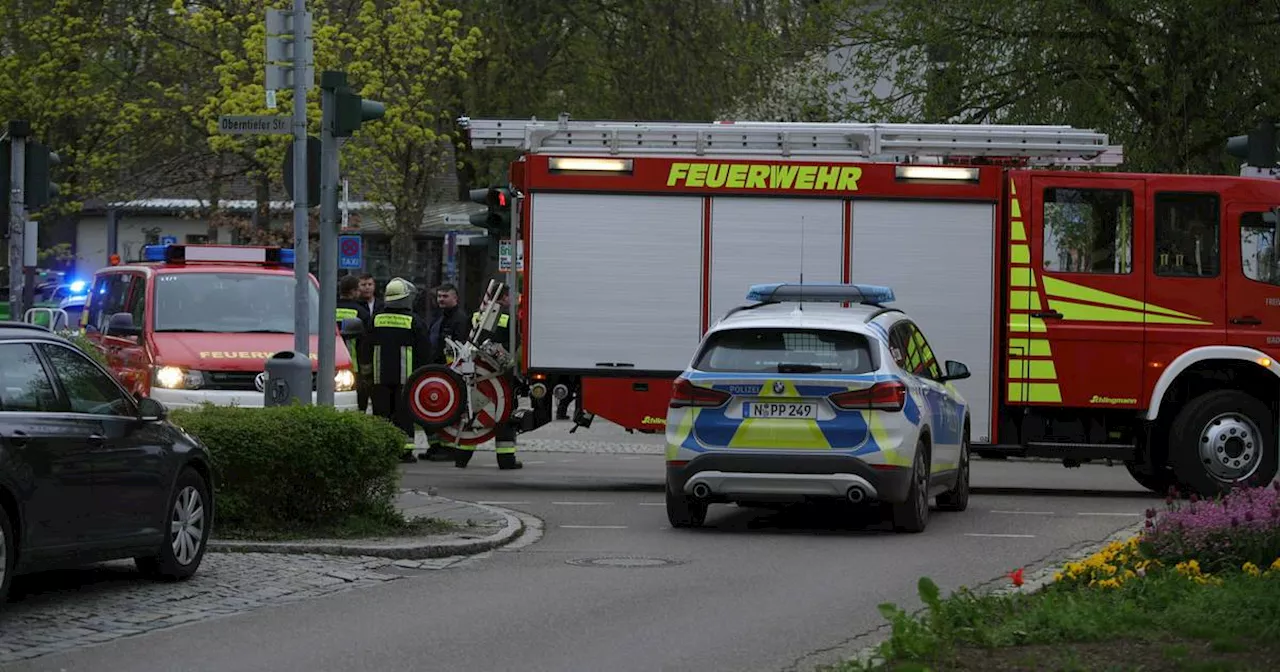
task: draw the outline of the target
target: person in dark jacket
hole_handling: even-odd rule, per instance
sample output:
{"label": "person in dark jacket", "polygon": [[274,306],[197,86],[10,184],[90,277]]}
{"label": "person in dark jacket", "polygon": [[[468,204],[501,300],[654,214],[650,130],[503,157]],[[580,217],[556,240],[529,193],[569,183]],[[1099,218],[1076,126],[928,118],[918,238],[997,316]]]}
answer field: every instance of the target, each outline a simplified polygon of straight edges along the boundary
{"label": "person in dark jacket", "polygon": [[360,280],[355,275],[347,275],[342,277],[339,283],[339,298],[336,308],[336,320],[340,329],[343,320],[353,318],[361,320],[365,331],[362,336],[346,341],[349,355],[352,362],[352,370],[356,377],[358,406],[361,412],[365,412],[368,406],[370,392],[369,377],[372,355],[371,337],[372,325],[372,316],[367,303],[361,300],[359,289]]}
{"label": "person in dark jacket", "polygon": [[[466,341],[470,334],[470,324],[465,311],[460,307],[457,289],[454,285],[447,283],[438,287],[435,292],[436,306],[429,328],[430,350],[430,363],[445,365],[452,363],[452,358],[448,351],[445,338],[450,338],[458,342]],[[428,450],[418,455],[419,458],[434,461],[446,461],[455,459],[459,446],[439,434],[428,434]]]}
{"label": "person in dark jacket", "polygon": [[403,390],[408,377],[416,368],[425,362],[425,355],[431,351],[427,323],[412,312],[413,284],[400,278],[394,278],[386,284],[384,309],[372,318],[372,400],[374,414],[389,420],[407,434],[402,460],[415,463],[415,425],[408,407],[403,403]]}

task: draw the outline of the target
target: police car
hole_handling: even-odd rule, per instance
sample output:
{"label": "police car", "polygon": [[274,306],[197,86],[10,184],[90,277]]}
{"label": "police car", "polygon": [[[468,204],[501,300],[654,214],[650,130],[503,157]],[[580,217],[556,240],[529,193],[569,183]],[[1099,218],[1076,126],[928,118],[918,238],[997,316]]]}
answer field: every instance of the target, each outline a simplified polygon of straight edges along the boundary
{"label": "police car", "polygon": [[760,504],[813,499],[837,499],[883,506],[898,531],[919,532],[926,528],[933,497],[941,510],[964,511],[969,499],[969,412],[965,401],[949,382],[970,377],[966,365],[951,360],[940,366],[923,333],[903,311],[883,306],[895,300],[891,287],[856,284],[772,284],[751,286],[746,299],[754,303],[733,310],[704,336],[691,363],[674,384],[667,419],[666,507],[672,527],[702,526],[710,503]]}

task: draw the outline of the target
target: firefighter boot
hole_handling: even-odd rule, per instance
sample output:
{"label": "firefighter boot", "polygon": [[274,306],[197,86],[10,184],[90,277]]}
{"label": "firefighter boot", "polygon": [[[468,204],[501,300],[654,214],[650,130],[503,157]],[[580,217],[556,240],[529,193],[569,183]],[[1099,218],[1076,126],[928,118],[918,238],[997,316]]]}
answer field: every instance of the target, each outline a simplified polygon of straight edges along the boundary
{"label": "firefighter boot", "polygon": [[500,427],[495,438],[496,442],[497,462],[500,470],[521,469],[523,465],[516,457],[516,429],[508,424]]}
{"label": "firefighter boot", "polygon": [[430,435],[428,450],[418,454],[420,459],[431,461],[451,461],[455,459],[456,446],[440,441],[435,435]]}
{"label": "firefighter boot", "polygon": [[523,467],[523,463],[519,461],[514,453],[507,454],[498,454],[497,459],[498,467],[503,470],[520,469]]}
{"label": "firefighter boot", "polygon": [[415,444],[412,442],[406,442],[404,445],[404,451],[401,456],[401,461],[405,463],[414,463],[418,462],[418,458],[414,454]]}
{"label": "firefighter boot", "polygon": [[474,446],[459,446],[453,451],[455,468],[466,468],[474,452]]}

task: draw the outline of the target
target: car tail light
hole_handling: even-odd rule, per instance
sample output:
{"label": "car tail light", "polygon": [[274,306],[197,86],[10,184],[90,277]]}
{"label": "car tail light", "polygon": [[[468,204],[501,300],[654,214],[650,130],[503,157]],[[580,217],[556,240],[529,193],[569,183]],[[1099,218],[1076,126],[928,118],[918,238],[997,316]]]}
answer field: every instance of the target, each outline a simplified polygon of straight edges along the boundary
{"label": "car tail light", "polygon": [[845,410],[875,410],[900,411],[904,407],[907,391],[906,385],[899,381],[879,382],[868,389],[844,392],[832,395],[830,399],[838,407]]}
{"label": "car tail light", "polygon": [[688,379],[681,377],[675,381],[669,407],[713,407],[722,405],[731,397],[728,393],[716,390],[694,386]]}

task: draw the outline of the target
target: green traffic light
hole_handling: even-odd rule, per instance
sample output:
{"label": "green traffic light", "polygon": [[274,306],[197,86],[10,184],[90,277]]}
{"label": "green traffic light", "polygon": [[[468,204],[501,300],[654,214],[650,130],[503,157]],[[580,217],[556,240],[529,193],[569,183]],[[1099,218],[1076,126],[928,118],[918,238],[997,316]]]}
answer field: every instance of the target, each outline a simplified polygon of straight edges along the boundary
{"label": "green traffic light", "polygon": [[1269,122],[1264,122],[1246,135],[1234,136],[1230,137],[1226,144],[1226,150],[1228,154],[1242,160],[1251,167],[1258,168],[1275,168],[1280,158],[1280,147],[1277,143],[1277,125]]}
{"label": "green traffic light", "polygon": [[364,122],[381,119],[385,114],[385,104],[379,101],[369,100],[364,99],[347,86],[335,88],[334,97],[335,105],[334,128],[333,135],[337,137],[349,137],[360,128]]}

